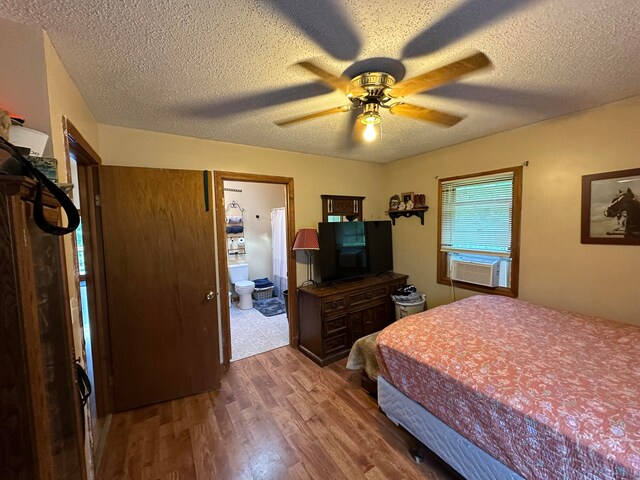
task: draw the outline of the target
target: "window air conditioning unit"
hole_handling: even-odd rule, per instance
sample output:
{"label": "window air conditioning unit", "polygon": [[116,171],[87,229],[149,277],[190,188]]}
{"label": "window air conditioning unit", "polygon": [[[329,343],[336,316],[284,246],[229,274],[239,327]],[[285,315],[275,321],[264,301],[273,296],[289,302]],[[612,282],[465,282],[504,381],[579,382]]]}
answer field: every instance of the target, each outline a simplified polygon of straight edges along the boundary
{"label": "window air conditioning unit", "polygon": [[458,257],[451,260],[450,277],[452,280],[475,284],[490,287],[497,287],[499,284],[499,260],[495,259],[486,259],[462,257]]}

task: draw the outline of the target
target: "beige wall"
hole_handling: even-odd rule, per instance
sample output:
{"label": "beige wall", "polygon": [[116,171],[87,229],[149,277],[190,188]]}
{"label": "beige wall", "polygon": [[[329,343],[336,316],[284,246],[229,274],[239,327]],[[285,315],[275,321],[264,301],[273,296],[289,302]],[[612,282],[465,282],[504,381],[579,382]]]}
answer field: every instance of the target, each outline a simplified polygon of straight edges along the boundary
{"label": "beige wall", "polygon": [[[246,255],[233,255],[229,257],[229,262],[248,262],[250,279],[262,278],[266,277],[273,280],[272,238],[271,223],[271,209],[285,206],[285,185],[227,181],[223,183],[226,188],[240,189],[242,192],[225,191],[225,197],[224,204],[227,205],[235,200],[244,210],[243,215],[245,245]],[[239,210],[233,208],[228,215],[236,215],[240,214]]]}
{"label": "beige wall", "polygon": [[[386,165],[388,174],[387,195],[408,191],[426,194],[430,208],[423,227],[416,218],[399,219],[394,230],[394,264],[396,271],[411,275],[410,281],[426,292],[430,307],[451,301],[450,287],[436,284],[437,214],[437,177],[446,177],[530,163],[524,170],[523,188],[520,293],[521,299],[622,321],[640,324],[640,246],[581,245],[580,237],[581,175],[640,167],[640,96],[626,100],[576,114],[491,136]],[[457,289],[458,298],[474,293]]]}
{"label": "beige wall", "polygon": [[[0,18],[0,66],[0,106],[27,119],[24,126],[51,135],[51,129],[45,65],[45,55],[43,43],[43,32],[39,29],[6,20]],[[51,155],[51,141],[45,150],[45,155]]]}
{"label": "beige wall", "polygon": [[[382,218],[387,200],[384,195],[385,170],[383,165],[268,149],[112,126],[99,124],[101,158],[106,165],[229,171],[290,177],[294,178],[296,230],[303,227],[316,227],[322,217],[321,194],[361,195],[366,197],[363,206],[366,219]],[[306,265],[298,261],[297,272],[299,281],[306,279]]]}
{"label": "beige wall", "polygon": [[65,151],[62,121],[62,117],[66,116],[80,132],[86,141],[92,146],[95,151],[99,151],[98,134],[98,124],[83,98],[62,63],[47,34],[44,32],[44,52],[45,56],[51,130],[54,156],[59,159],[59,162],[64,163]]}

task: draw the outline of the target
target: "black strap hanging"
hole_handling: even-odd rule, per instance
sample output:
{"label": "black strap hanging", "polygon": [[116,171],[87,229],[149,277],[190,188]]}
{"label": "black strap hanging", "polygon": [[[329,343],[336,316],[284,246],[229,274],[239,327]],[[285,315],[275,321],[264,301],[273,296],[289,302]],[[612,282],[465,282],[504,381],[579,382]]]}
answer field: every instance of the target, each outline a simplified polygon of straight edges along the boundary
{"label": "black strap hanging", "polygon": [[[14,170],[10,172],[5,169],[1,173],[8,173],[26,176],[36,181],[36,189],[34,203],[34,220],[38,227],[49,234],[58,235],[64,235],[73,232],[78,226],[80,222],[80,216],[78,211],[74,204],[64,191],[63,191],[43,174],[28,160],[19,152],[17,148],[0,136],[0,149],[9,152],[16,163]],[[45,217],[43,202],[43,189],[48,190],[57,200],[67,215],[68,223],[66,227],[62,227],[48,222]]]}
{"label": "black strap hanging", "polygon": [[84,407],[87,403],[88,399],[92,393],[92,387],[91,382],[86,372],[82,366],[78,357],[74,362],[76,373],[77,384],[79,392],[81,405]]}

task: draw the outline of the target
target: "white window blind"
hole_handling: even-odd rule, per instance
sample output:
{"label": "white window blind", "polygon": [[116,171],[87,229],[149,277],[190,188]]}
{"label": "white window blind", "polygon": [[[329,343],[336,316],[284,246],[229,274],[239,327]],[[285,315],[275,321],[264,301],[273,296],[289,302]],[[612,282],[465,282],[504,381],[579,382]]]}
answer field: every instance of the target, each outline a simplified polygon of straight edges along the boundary
{"label": "white window blind", "polygon": [[441,182],[441,247],[443,251],[465,251],[489,253],[507,257],[511,254],[514,172],[504,173],[479,176]]}

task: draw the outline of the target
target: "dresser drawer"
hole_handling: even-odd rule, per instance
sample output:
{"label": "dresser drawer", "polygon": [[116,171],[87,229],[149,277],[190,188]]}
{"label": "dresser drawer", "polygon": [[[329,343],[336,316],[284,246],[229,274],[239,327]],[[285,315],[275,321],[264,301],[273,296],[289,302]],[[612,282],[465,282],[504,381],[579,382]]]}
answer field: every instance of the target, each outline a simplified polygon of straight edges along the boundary
{"label": "dresser drawer", "polygon": [[348,355],[353,342],[365,335],[380,330],[389,324],[394,317],[394,306],[390,296],[391,291],[405,284],[407,276],[394,274],[371,277],[351,282],[337,282],[332,285],[299,287],[298,292],[298,327],[300,351],[320,366],[325,366]]}
{"label": "dresser drawer", "polygon": [[331,298],[322,300],[322,315],[327,316],[342,313],[345,311],[346,305],[345,297],[335,297]]}
{"label": "dresser drawer", "polygon": [[325,356],[338,351],[348,349],[347,340],[347,334],[346,329],[344,332],[335,336],[330,337],[323,339],[324,354]]}
{"label": "dresser drawer", "polygon": [[360,305],[369,303],[373,301],[385,298],[387,295],[387,289],[384,287],[380,287],[363,292],[355,294],[349,296],[349,304],[350,308],[358,307]]}
{"label": "dresser drawer", "polygon": [[327,336],[331,336],[335,334],[341,330],[345,329],[347,325],[347,320],[346,316],[342,315],[343,316],[333,317],[328,319],[324,319],[323,324],[323,334]]}

